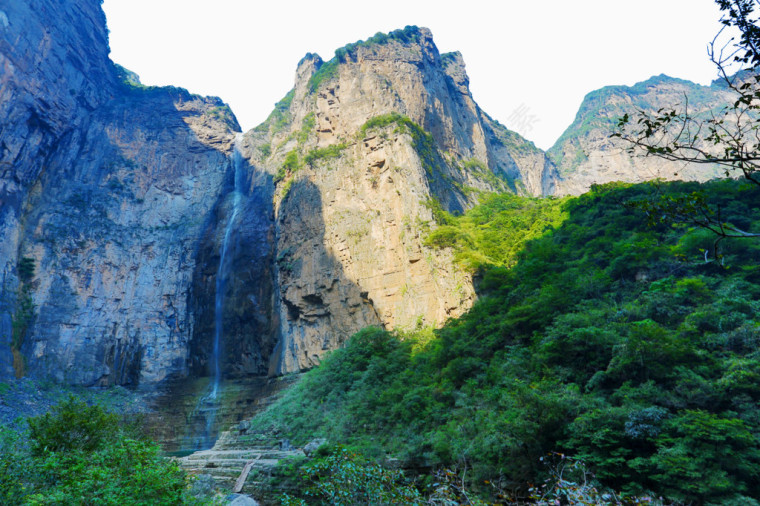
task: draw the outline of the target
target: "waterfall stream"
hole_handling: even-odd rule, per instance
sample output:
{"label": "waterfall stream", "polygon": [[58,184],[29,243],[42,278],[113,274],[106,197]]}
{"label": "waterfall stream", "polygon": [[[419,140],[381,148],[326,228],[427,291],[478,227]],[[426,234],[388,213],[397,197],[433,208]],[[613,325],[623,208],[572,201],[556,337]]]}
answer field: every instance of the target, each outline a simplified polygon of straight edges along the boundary
{"label": "waterfall stream", "polygon": [[221,247],[220,258],[216,277],[215,296],[215,320],[212,357],[213,386],[210,394],[212,399],[216,399],[222,380],[221,355],[221,347],[223,336],[223,313],[225,285],[229,274],[229,260],[227,259],[231,234],[238,214],[241,200],[241,175],[242,155],[239,148],[242,134],[237,134],[232,155],[232,161],[234,172],[234,184],[232,206],[232,211],[227,221]]}
{"label": "waterfall stream", "polygon": [[231,158],[234,174],[234,183],[231,207],[225,228],[220,250],[220,257],[215,281],[214,330],[212,350],[210,358],[211,383],[209,391],[199,399],[195,412],[202,413],[205,419],[205,431],[196,441],[196,445],[199,449],[212,447],[216,436],[215,425],[217,413],[220,403],[221,386],[223,378],[222,363],[224,327],[223,316],[225,287],[230,271],[230,261],[228,257],[233,229],[241,206],[242,196],[243,158],[239,147],[243,135],[237,133]]}

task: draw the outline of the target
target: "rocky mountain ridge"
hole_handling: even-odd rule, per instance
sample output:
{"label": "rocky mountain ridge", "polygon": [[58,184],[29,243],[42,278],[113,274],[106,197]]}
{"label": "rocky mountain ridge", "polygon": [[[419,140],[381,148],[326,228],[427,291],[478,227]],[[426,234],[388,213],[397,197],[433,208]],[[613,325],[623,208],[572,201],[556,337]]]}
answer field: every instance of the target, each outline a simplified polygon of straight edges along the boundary
{"label": "rocky mountain ridge", "polygon": [[[224,377],[262,377],[306,370],[359,329],[371,324],[400,330],[439,324],[466,311],[476,297],[471,274],[455,267],[450,254],[426,248],[424,238],[442,217],[440,211],[460,212],[474,205],[482,193],[508,191],[535,196],[580,192],[594,182],[622,179],[634,181],[668,169],[631,162],[608,138],[605,129],[614,116],[630,106],[669,103],[692,85],[665,78],[644,85],[643,91],[591,93],[574,124],[548,155],[482,112],[473,99],[461,53],[439,53],[427,28],[410,27],[345,46],[329,61],[308,53],[297,66],[294,86],[262,125],[242,135],[234,115],[220,99],[196,96],[181,89],[148,87],[109,60],[105,20],[98,1],[41,1],[33,10],[22,0],[12,0],[2,7],[0,47],[0,112],[6,118],[0,127],[0,378],[24,375],[80,385],[124,385],[151,390],[158,385],[211,375],[217,321],[223,322],[219,346]],[[725,98],[719,90],[704,91],[703,107],[713,107]],[[229,251],[228,266],[220,267],[223,246]],[[224,270],[227,283],[216,283]]]}
{"label": "rocky mountain ridge", "polygon": [[[136,76],[109,61],[104,17],[97,2],[45,4],[32,11],[20,0],[3,11],[7,26],[3,34],[2,106],[8,118],[0,136],[3,148],[2,212],[3,280],[0,304],[2,377],[25,375],[81,385],[124,385],[147,388],[188,376],[207,376],[211,370],[215,321],[224,321],[219,353],[225,376],[260,376],[299,371],[317,364],[321,355],[367,324],[398,328],[437,324],[466,310],[475,298],[470,275],[453,268],[451,260],[424,247],[423,238],[435,222],[436,210],[461,211],[476,202],[478,193],[509,190],[537,194],[552,189],[556,176],[543,153],[487,117],[472,100],[461,54],[439,55],[428,30],[412,27],[350,47],[328,63],[311,54],[298,65],[294,89],[264,125],[235,140],[239,127],[229,108],[218,99],[195,96],[182,89],[143,87]],[[216,285],[225,230],[231,233],[228,283]]]}
{"label": "rocky mountain ridge", "polygon": [[481,192],[522,191],[537,194],[553,189],[555,175],[545,156],[529,143],[486,117],[472,99],[461,54],[439,55],[428,29],[411,27],[339,49],[331,62],[309,53],[298,65],[294,87],[266,123],[245,135],[253,162],[271,174],[276,186],[274,198],[278,261],[278,284],[281,299],[279,357],[269,372],[284,373],[318,364],[319,356],[365,325],[404,329],[422,325],[438,325],[447,318],[457,316],[470,306],[475,295],[469,275],[454,268],[450,257],[438,255],[422,244],[427,230],[435,225],[435,209],[459,212],[473,205]]}
{"label": "rocky mountain ridge", "polygon": [[672,108],[682,111],[688,107],[689,114],[696,118],[704,118],[726,106],[733,103],[736,97],[718,80],[707,86],[702,86],[685,80],[659,75],[631,86],[608,86],[590,93],[585,98],[574,121],[546,153],[557,167],[561,178],[557,194],[579,194],[588,190],[592,185],[615,181],[637,183],[653,179],[705,181],[723,175],[724,171],[715,166],[669,162],[657,157],[634,156],[627,151],[630,145],[619,139],[610,137],[619,119],[625,114],[635,117],[638,110],[651,113]]}

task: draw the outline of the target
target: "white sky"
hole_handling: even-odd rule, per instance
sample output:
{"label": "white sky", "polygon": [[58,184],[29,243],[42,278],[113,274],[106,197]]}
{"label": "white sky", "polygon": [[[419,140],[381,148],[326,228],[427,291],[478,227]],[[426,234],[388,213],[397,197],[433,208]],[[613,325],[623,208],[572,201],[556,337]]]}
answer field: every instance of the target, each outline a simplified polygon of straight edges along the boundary
{"label": "white sky", "polygon": [[[103,4],[110,32],[111,58],[139,75],[144,85],[178,85],[198,94],[219,96],[229,104],[245,131],[261,123],[292,86],[296,64],[308,52],[317,52],[326,61],[344,44],[409,25],[429,26],[440,52],[460,50],[464,57],[474,98],[487,113],[547,150],[571,123],[585,94],[608,84],[631,84],[662,73],[708,85],[716,73],[706,54],[706,45],[719,29],[719,11],[713,0],[457,0],[384,0],[360,3],[355,0],[290,1],[218,0],[105,0]],[[515,119],[515,110],[523,111],[522,120]]]}

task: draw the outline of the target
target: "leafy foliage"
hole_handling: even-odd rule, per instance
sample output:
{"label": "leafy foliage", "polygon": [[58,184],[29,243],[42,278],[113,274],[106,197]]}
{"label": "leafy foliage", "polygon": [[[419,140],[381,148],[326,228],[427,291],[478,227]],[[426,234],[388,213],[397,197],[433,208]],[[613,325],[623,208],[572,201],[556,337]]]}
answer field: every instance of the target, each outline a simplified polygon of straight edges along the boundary
{"label": "leafy foliage", "polygon": [[[436,240],[474,251],[495,238],[486,262],[480,285],[481,297],[470,312],[435,332],[435,337],[367,329],[355,335],[344,348],[331,354],[253,423],[280,430],[295,442],[321,436],[378,460],[392,454],[410,468],[452,466],[467,470],[467,484],[485,498],[494,491],[485,481],[529,495],[527,482],[540,482],[545,473],[539,459],[553,451],[581,458],[602,485],[624,492],[623,498],[651,492],[673,500],[696,503],[733,501],[750,505],[759,496],[760,356],[760,272],[755,264],[760,248],[754,241],[726,240],[723,247],[724,266],[703,260],[701,230],[668,223],[646,224],[646,217],[625,204],[649,198],[655,190],[678,196],[700,189],[713,201],[723,204],[728,221],[742,219],[750,227],[760,224],[756,205],[760,189],[728,181],[708,184],[606,185],[578,198],[537,204],[521,197],[496,197],[467,213]],[[500,237],[498,222],[524,230]],[[553,227],[532,229],[531,214]],[[522,251],[508,253],[512,241],[522,242]],[[522,207],[529,210],[524,222],[516,221]]]}
{"label": "leafy foliage", "polygon": [[420,31],[418,27],[414,26],[407,26],[403,29],[395,30],[387,34],[379,32],[365,41],[361,40],[354,43],[350,43],[336,50],[333,58],[319,66],[318,70],[313,74],[309,81],[309,88],[312,93],[319,89],[322,83],[327,82],[335,78],[338,74],[338,68],[341,63],[344,63],[354,56],[359,48],[372,46],[378,44],[386,44],[393,40],[404,44],[408,44],[418,42],[420,38]]}
{"label": "leafy foliage", "polygon": [[[397,504],[413,505],[423,503],[419,490],[407,483],[402,471],[385,468],[376,463],[368,462],[355,453],[339,446],[326,455],[312,461],[301,468],[302,479],[309,484],[304,494],[311,504],[320,504],[339,506]],[[284,506],[294,506],[308,504],[305,500],[284,496],[281,501]]]}
{"label": "leafy foliage", "polygon": [[293,149],[287,153],[282,165],[278,170],[273,179],[274,182],[278,182],[284,179],[287,175],[295,173],[303,166],[303,162],[299,159],[299,154],[297,149]]}
{"label": "leafy foliage", "polygon": [[[124,424],[117,415],[106,412],[98,406],[90,406],[72,396],[45,415],[29,419],[29,433],[20,435],[6,429],[0,430],[0,496],[3,504],[16,505],[70,504],[137,505],[170,505],[194,503],[188,492],[184,473],[175,462],[163,458],[157,445],[142,438],[129,426]],[[20,444],[28,437],[29,445]]]}
{"label": "leafy foliage", "polygon": [[341,143],[328,146],[324,148],[316,148],[309,151],[304,157],[304,164],[312,165],[319,160],[326,160],[339,158],[347,146],[345,143]]}
{"label": "leafy foliage", "polygon": [[464,215],[456,217],[450,215],[444,221],[436,220],[444,225],[434,230],[426,239],[426,245],[439,248],[452,247],[456,253],[454,260],[471,272],[488,267],[499,266],[511,267],[516,263],[518,255],[526,242],[538,237],[560,225],[567,215],[563,210],[563,206],[567,199],[544,199],[519,197],[511,194],[492,194],[482,197],[480,205]]}
{"label": "leafy foliage", "polygon": [[296,91],[292,89],[279,101],[275,105],[274,109],[265,122],[255,128],[256,131],[265,131],[270,128],[272,134],[276,133],[284,129],[291,122],[290,107]]}
{"label": "leafy foliage", "polygon": [[358,137],[366,137],[368,130],[383,128],[396,123],[396,132],[409,134],[412,137],[413,147],[417,153],[428,176],[433,176],[439,172],[438,167],[444,163],[437,150],[432,136],[409,118],[396,112],[393,112],[388,114],[376,116],[368,120],[360,129],[358,133]]}
{"label": "leafy foliage", "polygon": [[18,264],[18,271],[20,280],[25,283],[29,282],[34,277],[35,271],[35,260],[30,257],[22,257]]}
{"label": "leafy foliage", "polygon": [[25,364],[24,358],[20,350],[27,332],[35,317],[35,308],[32,296],[32,280],[34,277],[36,268],[34,259],[30,257],[22,257],[18,263],[17,270],[20,282],[17,298],[16,305],[11,324],[11,350],[13,357],[13,366],[16,377],[24,376]]}

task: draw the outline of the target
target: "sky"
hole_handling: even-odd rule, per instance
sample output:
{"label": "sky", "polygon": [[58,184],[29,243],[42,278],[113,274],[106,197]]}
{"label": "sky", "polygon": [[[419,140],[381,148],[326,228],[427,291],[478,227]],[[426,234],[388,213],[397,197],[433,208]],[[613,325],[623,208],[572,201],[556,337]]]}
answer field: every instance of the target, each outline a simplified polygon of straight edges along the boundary
{"label": "sky", "polygon": [[178,85],[193,93],[218,96],[230,105],[244,131],[264,121],[277,101],[292,88],[297,62],[308,52],[315,52],[328,61],[342,45],[409,25],[429,27],[440,52],[459,50],[463,54],[473,97],[485,112],[535,143],[539,148],[548,149],[572,122],[585,94],[607,85],[630,85],[662,73],[708,85],[717,75],[705,49],[719,29],[719,11],[713,0],[466,0],[383,0],[379,2],[274,0],[264,2],[253,0],[105,0],[103,6],[107,17],[112,60],[137,73],[145,85]]}

